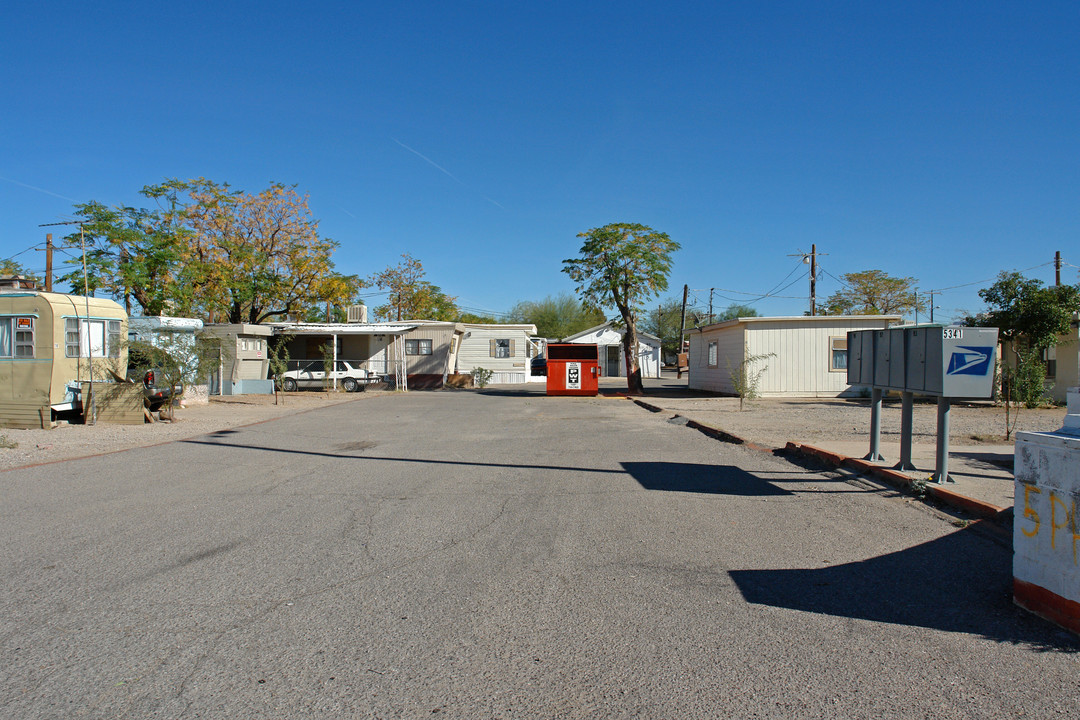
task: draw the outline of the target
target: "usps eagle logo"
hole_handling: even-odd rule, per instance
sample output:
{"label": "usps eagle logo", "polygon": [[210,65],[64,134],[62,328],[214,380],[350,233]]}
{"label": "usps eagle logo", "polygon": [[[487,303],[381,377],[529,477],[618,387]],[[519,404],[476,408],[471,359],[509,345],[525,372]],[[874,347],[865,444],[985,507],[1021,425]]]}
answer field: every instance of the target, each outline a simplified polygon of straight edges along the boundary
{"label": "usps eagle logo", "polygon": [[993,347],[976,347],[960,346],[955,349],[950,359],[946,375],[971,375],[982,376],[987,374],[990,368],[990,362],[993,356]]}

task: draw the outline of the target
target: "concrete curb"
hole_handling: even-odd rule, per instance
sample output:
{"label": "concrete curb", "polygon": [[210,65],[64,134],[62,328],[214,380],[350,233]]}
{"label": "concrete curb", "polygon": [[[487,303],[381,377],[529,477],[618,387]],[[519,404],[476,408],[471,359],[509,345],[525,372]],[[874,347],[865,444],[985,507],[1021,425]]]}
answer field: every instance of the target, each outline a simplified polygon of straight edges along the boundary
{"label": "concrete curb", "polygon": [[[674,418],[686,419],[686,425],[714,439],[760,451],[775,453],[781,452],[815,459],[833,467],[845,467],[876,478],[892,486],[910,491],[915,483],[914,479],[902,472],[859,458],[850,457],[810,445],[789,441],[782,450],[759,445],[727,431],[675,414]],[[930,483],[925,486],[926,494],[943,504],[981,519],[1001,523],[1007,520],[1011,509],[1002,507],[966,496],[942,486]],[[663,408],[635,397],[623,396],[652,413],[666,412]]]}
{"label": "concrete curb", "polygon": [[[785,447],[786,452],[807,457],[812,457],[836,467],[846,467],[874,477],[888,484],[909,491],[915,484],[915,480],[903,472],[877,465],[872,462],[859,458],[853,458],[812,446],[789,441]],[[925,489],[927,495],[944,504],[982,519],[996,521],[1005,520],[1010,510],[987,502],[968,497],[948,488],[934,484],[927,484]]]}

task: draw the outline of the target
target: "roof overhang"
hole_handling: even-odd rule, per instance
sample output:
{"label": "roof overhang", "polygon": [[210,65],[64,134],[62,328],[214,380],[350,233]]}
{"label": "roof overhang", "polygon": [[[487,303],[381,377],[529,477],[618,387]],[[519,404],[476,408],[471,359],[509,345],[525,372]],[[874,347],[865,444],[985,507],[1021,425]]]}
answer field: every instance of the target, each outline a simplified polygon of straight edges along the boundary
{"label": "roof overhang", "polygon": [[416,328],[416,325],[406,324],[337,323],[272,323],[275,334],[308,335],[402,335]]}

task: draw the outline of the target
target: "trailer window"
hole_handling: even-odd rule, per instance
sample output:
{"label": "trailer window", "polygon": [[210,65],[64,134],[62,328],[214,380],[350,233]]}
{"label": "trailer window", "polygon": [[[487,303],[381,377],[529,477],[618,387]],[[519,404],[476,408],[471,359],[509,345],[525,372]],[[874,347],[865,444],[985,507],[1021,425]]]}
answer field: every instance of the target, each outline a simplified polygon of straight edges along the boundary
{"label": "trailer window", "polygon": [[121,322],[117,320],[87,320],[79,318],[65,318],[65,356],[69,358],[86,357],[100,358],[109,357],[119,357],[121,345]]}
{"label": "trailer window", "polygon": [[34,337],[35,321],[33,317],[7,317],[0,319],[0,357],[33,358],[35,345]]}
{"label": "trailer window", "polygon": [[847,370],[847,335],[843,336],[830,338],[830,371],[839,372]]}

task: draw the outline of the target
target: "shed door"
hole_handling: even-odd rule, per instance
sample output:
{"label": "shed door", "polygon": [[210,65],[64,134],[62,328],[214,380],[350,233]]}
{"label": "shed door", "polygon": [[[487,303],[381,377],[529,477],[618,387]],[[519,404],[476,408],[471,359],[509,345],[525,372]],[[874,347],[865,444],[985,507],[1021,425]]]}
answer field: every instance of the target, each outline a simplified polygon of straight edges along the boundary
{"label": "shed door", "polygon": [[608,377],[617,377],[621,375],[620,371],[621,345],[608,345],[606,348],[606,366],[604,374]]}

